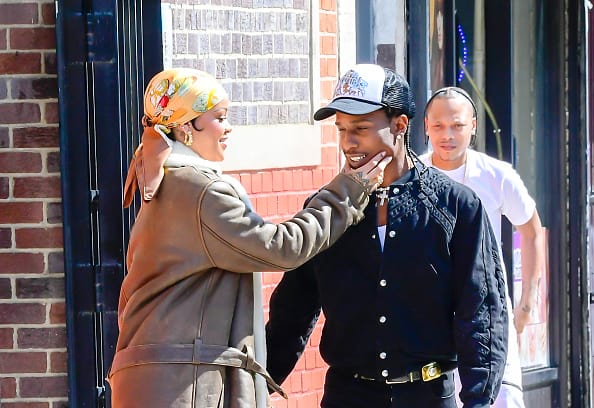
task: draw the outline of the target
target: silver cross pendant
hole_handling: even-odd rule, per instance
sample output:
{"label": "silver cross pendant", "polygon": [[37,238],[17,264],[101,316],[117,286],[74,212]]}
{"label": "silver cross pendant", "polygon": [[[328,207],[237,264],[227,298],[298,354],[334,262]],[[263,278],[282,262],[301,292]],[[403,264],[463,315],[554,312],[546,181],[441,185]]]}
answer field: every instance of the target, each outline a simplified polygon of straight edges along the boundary
{"label": "silver cross pendant", "polygon": [[388,199],[389,197],[388,192],[389,188],[378,188],[377,198],[380,199],[379,206],[383,206],[384,205],[384,201]]}

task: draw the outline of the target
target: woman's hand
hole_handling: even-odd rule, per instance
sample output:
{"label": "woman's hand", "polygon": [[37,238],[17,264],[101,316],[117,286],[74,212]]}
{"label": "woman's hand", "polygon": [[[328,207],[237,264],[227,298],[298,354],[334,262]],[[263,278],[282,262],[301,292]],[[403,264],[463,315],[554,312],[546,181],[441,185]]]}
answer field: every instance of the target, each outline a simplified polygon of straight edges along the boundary
{"label": "woman's hand", "polygon": [[367,190],[370,192],[374,191],[383,181],[384,168],[389,164],[392,159],[392,156],[386,156],[386,152],[382,151],[376,155],[367,163],[355,169],[351,168],[347,161],[341,171],[342,173],[350,175],[355,178],[363,184],[367,186]]}

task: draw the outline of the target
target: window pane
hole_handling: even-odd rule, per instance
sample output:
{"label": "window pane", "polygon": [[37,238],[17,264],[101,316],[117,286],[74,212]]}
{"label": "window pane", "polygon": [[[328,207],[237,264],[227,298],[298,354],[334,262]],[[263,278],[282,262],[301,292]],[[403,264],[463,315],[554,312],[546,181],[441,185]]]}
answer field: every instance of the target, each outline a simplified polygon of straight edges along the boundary
{"label": "window pane", "polygon": [[[546,145],[544,138],[545,132],[541,129],[543,89],[538,83],[543,77],[544,64],[540,63],[542,46],[537,47],[540,42],[538,38],[539,27],[537,23],[540,10],[535,0],[527,0],[519,2],[512,2],[512,119],[513,153],[514,165],[530,193],[535,199],[544,227],[547,223],[542,200],[546,197],[546,186],[543,179],[544,175],[538,164],[546,162],[544,158],[545,153],[542,147]],[[531,315],[531,323],[520,337],[521,360],[524,367],[549,366],[548,336],[548,271],[544,270],[542,275],[536,306]],[[521,271],[514,271],[514,300],[517,302],[521,293]],[[548,243],[548,233],[544,238]],[[545,255],[548,259],[548,249]],[[514,257],[514,263],[519,261]]]}

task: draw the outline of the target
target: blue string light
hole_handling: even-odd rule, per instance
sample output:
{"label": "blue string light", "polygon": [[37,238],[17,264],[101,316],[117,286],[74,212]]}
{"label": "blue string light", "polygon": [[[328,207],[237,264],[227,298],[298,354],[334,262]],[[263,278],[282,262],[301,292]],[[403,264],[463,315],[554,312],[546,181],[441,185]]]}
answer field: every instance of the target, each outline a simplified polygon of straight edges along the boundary
{"label": "blue string light", "polygon": [[[461,45],[461,49],[462,57],[461,55],[462,64],[466,69],[468,58],[468,49],[466,45],[467,41],[466,42],[466,37],[462,26],[458,23],[457,29],[458,35]],[[458,84],[460,84],[464,77],[464,71],[461,67],[458,72],[457,79]]]}

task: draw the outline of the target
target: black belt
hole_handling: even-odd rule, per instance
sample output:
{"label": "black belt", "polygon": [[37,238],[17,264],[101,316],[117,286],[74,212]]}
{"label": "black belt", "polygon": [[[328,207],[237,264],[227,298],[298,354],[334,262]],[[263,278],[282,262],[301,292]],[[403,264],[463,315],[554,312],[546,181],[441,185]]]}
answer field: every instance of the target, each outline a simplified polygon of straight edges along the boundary
{"label": "black belt", "polygon": [[355,378],[367,381],[376,381],[390,385],[393,384],[400,384],[418,381],[421,380],[425,382],[433,380],[446,373],[454,370],[455,366],[447,369],[438,363],[436,362],[430,362],[417,371],[412,371],[400,377],[378,379],[362,375],[358,373],[353,374],[354,378]]}

